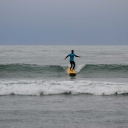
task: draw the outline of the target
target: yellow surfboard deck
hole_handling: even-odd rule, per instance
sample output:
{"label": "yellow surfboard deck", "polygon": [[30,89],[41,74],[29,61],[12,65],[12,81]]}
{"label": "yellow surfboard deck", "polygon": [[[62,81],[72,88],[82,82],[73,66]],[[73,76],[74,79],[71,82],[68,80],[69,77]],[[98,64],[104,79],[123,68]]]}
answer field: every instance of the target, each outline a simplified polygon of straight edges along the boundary
{"label": "yellow surfboard deck", "polygon": [[69,69],[68,67],[67,72],[70,76],[75,76],[76,75],[76,71],[74,70],[70,70],[70,67]]}

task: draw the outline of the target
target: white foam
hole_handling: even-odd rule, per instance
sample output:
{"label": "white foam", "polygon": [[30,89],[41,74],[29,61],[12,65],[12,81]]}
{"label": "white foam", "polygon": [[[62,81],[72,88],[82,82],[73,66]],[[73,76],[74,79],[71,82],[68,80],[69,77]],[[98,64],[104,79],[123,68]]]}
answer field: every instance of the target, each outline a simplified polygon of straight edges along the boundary
{"label": "white foam", "polygon": [[16,81],[0,81],[0,95],[8,95],[12,94],[19,95],[37,95],[44,94],[42,95],[60,94],[70,93],[73,94],[84,94],[101,95],[108,95],[121,94],[128,93],[128,84],[124,83],[103,82],[93,81],[76,80],[74,81],[51,81],[33,80],[18,80]]}
{"label": "white foam", "polygon": [[86,65],[80,65],[76,66],[76,69],[75,69],[77,73],[81,71],[85,66]]}
{"label": "white foam", "polygon": [[[75,68],[75,70],[77,73],[81,71],[85,66],[86,65],[77,65]],[[67,71],[67,67],[70,67],[70,64],[66,65],[61,65],[64,69],[65,70]]]}

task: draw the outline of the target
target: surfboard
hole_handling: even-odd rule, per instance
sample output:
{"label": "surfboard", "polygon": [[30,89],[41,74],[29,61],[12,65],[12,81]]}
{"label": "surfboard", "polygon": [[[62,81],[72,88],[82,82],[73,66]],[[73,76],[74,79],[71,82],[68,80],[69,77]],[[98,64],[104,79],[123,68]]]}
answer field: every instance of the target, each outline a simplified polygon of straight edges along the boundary
{"label": "surfboard", "polygon": [[68,67],[67,72],[70,76],[75,76],[76,75],[76,71],[74,70],[70,70],[70,67],[69,69]]}

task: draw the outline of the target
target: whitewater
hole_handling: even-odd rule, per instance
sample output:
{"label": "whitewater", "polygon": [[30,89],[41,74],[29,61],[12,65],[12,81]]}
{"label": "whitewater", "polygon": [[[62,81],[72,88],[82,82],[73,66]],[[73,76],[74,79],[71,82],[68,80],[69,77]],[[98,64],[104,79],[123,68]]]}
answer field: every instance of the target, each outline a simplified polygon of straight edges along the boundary
{"label": "whitewater", "polygon": [[76,81],[78,80],[72,81],[53,81],[31,80],[20,80],[18,81],[1,81],[0,84],[0,95],[31,95],[35,96],[46,95],[64,94],[73,94],[71,95],[82,94],[99,95],[124,95],[128,94],[128,84],[126,83],[116,83],[110,82],[88,81],[82,80]]}

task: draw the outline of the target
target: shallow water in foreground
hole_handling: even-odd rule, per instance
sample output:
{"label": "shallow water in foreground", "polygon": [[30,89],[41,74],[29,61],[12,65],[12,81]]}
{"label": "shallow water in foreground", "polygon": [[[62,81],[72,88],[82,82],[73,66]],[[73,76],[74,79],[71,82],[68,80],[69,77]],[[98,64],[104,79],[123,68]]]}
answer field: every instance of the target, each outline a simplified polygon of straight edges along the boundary
{"label": "shallow water in foreground", "polygon": [[61,95],[39,96],[1,96],[0,99],[0,116],[0,127],[3,128],[69,128],[67,127],[74,128],[126,128],[128,127],[128,99],[127,101],[128,96],[122,96],[124,95],[116,96],[105,96],[81,95],[74,95],[66,94],[65,95]]}

